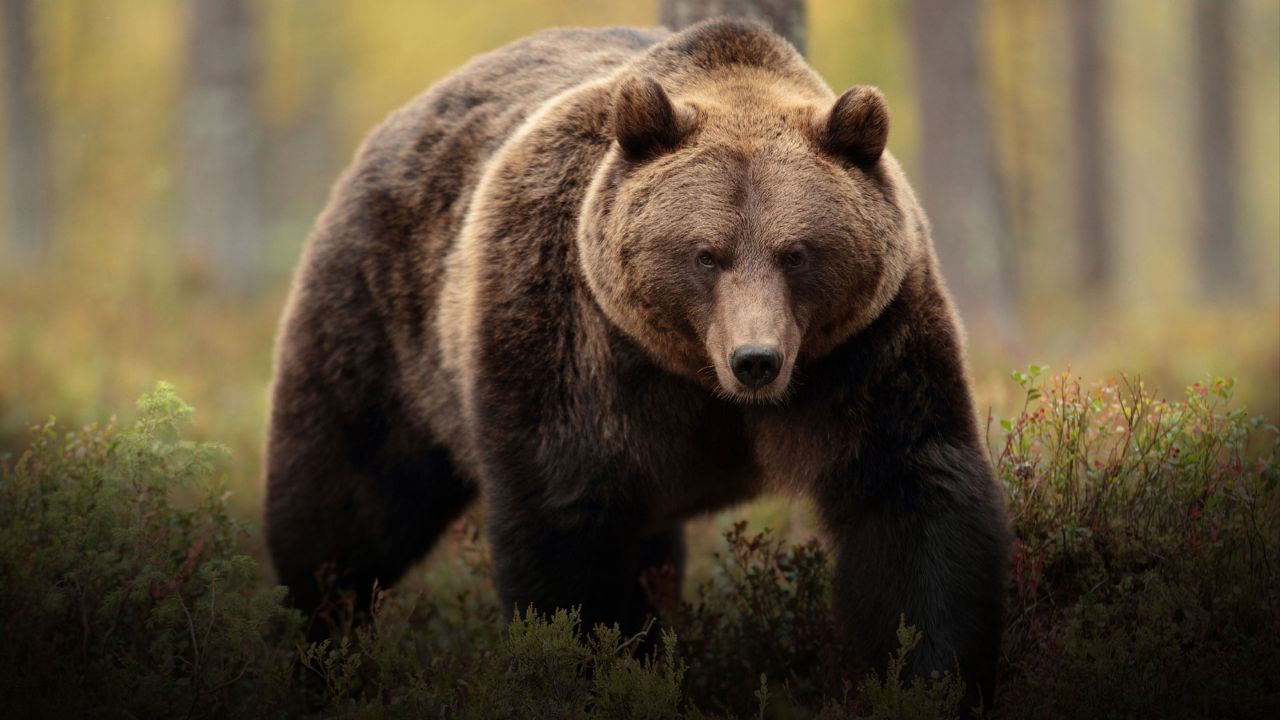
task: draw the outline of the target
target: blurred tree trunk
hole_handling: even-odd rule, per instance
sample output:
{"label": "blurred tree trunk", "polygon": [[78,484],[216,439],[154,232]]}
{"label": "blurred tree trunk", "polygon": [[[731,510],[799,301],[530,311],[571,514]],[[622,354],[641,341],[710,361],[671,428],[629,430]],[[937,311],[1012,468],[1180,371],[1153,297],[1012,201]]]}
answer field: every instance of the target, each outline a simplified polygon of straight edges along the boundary
{"label": "blurred tree trunk", "polygon": [[264,238],[258,162],[260,130],[255,95],[257,60],[251,13],[246,0],[189,0],[187,87],[185,115],[185,237],[196,256],[211,260],[215,276],[222,288],[238,295],[252,292],[261,276]]}
{"label": "blurred tree trunk", "polygon": [[[1032,105],[1029,90],[1041,84],[1036,67],[1031,63],[1007,63],[1008,80],[1005,89],[995,92],[995,103],[1003,102],[1004,130],[1011,157],[1006,169],[1005,201],[1008,215],[1008,229],[1012,237],[1033,238],[1041,226],[1035,210],[1037,178],[1034,165],[1036,150],[1034,144],[1041,122]],[[1039,0],[1008,0],[999,8],[1006,14],[1009,29],[1000,35],[1005,44],[1004,57],[1028,57],[1034,53],[1042,31],[1034,19],[1033,4]]]}
{"label": "blurred tree trunk", "polygon": [[1102,9],[1098,0],[1067,0],[1072,46],[1071,95],[1072,150],[1075,164],[1074,173],[1078,274],[1082,286],[1088,290],[1105,291],[1111,284],[1114,249],[1109,222],[1108,203],[1111,196],[1107,160],[1109,154],[1103,107],[1106,75],[1099,39],[1102,31]]}
{"label": "blurred tree trunk", "polygon": [[[288,62],[306,66],[291,76],[291,91],[302,99],[286,118],[264,124],[264,194],[268,220],[274,227],[286,229],[289,237],[301,241],[323,207],[334,178],[342,170],[345,158],[341,150],[345,144],[337,125],[337,89],[351,62],[344,55],[343,34],[347,24],[346,5],[327,3],[285,4],[273,10],[282,15],[273,21],[287,23],[299,51]],[[366,12],[363,7],[352,4],[350,13]]]}
{"label": "blurred tree trunk", "polygon": [[806,19],[805,4],[803,0],[660,0],[660,22],[675,32],[702,20],[722,15],[752,19],[765,24],[792,43],[803,55],[806,51]]}
{"label": "blurred tree trunk", "polygon": [[1232,24],[1236,7],[1234,0],[1197,0],[1195,16],[1195,31],[1197,82],[1197,105],[1196,109],[1198,166],[1200,214],[1197,236],[1199,282],[1202,294],[1207,297],[1220,297],[1241,292],[1244,276],[1236,210],[1237,146],[1235,135],[1236,105]]}
{"label": "blurred tree trunk", "polygon": [[946,281],[967,321],[994,325],[1007,342],[1016,339],[1013,301],[1017,279],[1011,239],[1008,233],[990,123],[987,94],[980,62],[981,4],[976,0],[911,0],[910,9],[911,44],[920,99],[922,198],[933,228],[933,237]]}
{"label": "blurred tree trunk", "polygon": [[10,248],[22,259],[38,259],[47,253],[50,242],[51,223],[50,156],[47,140],[46,118],[40,95],[33,40],[32,3],[27,0],[0,0],[0,44],[2,48],[4,69],[4,105],[6,136],[4,145],[5,219],[4,235]]}

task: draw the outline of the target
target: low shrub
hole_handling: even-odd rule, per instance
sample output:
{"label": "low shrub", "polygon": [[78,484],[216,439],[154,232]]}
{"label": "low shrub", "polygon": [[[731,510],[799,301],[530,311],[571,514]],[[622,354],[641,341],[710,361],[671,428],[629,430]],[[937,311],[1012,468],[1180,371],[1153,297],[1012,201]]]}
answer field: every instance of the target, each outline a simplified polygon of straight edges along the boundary
{"label": "low shrub", "polygon": [[8,717],[89,717],[235,716],[286,705],[299,621],[282,607],[282,589],[264,589],[256,562],[236,552],[240,525],[226,513],[225,496],[210,476],[219,446],[182,440],[179,435],[192,412],[163,384],[139,402],[139,419],[125,430],[112,423],[58,435],[53,420],[35,430],[30,449],[11,466],[0,468],[0,613],[6,637],[0,644],[0,703]]}
{"label": "low shrub", "polygon": [[[281,606],[283,590],[266,585],[261,567],[242,553],[244,529],[231,514],[214,470],[220,447],[181,438],[191,410],[164,384],[140,401],[137,421],[124,429],[113,423],[60,433],[52,420],[36,429],[24,455],[0,465],[0,617],[7,634],[0,646],[0,714],[17,717],[366,717],[555,718],[797,717],[958,718],[964,688],[955,678],[905,679],[901,671],[921,632],[904,625],[886,671],[854,681],[841,663],[830,608],[831,570],[817,542],[793,546],[737,523],[726,535],[728,549],[684,601],[664,596],[663,630],[632,638],[601,626],[583,634],[575,611],[520,615],[504,628],[474,527],[462,527],[452,540],[470,562],[430,593],[376,591],[373,619],[319,643],[303,642],[304,617]],[[1007,492],[1016,535],[998,717],[1265,717],[1280,712],[1280,492],[1277,429],[1230,406],[1230,381],[1191,386],[1184,402],[1162,403],[1128,378],[1087,388],[1067,374],[1046,377],[1036,368],[1016,374],[1027,402],[993,442],[993,461]],[[663,596],[663,577],[653,577],[650,592]]]}
{"label": "low shrub", "polygon": [[1005,639],[1003,708],[1019,717],[1083,717],[1103,711],[1110,717],[1275,717],[1280,707],[1280,503],[1277,428],[1230,406],[1232,381],[1220,378],[1188,388],[1184,402],[1169,403],[1152,397],[1138,380],[1128,378],[1087,388],[1067,373],[1042,379],[1038,368],[1014,376],[1025,387],[1027,404],[1018,418],[1004,423],[1005,436],[995,464],[1007,490],[1016,534],[1009,621]]}

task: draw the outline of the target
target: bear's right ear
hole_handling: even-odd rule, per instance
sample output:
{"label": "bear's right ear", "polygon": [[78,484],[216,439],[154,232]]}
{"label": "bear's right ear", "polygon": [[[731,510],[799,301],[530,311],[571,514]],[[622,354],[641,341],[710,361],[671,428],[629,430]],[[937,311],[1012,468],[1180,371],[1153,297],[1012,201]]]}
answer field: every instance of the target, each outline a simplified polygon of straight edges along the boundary
{"label": "bear's right ear", "polygon": [[624,79],[615,92],[612,119],[613,132],[625,156],[631,161],[642,161],[675,148],[693,126],[694,114],[691,108],[675,104],[658,82],[649,77],[631,76]]}
{"label": "bear's right ear", "polygon": [[819,128],[823,144],[829,153],[863,167],[871,167],[879,160],[885,149],[889,126],[889,114],[886,101],[880,91],[872,86],[863,85],[852,87],[839,97],[825,120],[825,127]]}

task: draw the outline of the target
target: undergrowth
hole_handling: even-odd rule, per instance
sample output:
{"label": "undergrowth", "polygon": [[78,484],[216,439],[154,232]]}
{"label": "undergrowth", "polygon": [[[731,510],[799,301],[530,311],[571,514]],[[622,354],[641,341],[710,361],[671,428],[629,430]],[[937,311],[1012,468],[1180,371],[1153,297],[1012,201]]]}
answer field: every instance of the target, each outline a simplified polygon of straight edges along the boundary
{"label": "undergrowth", "polygon": [[1016,533],[1009,619],[1004,645],[1005,708],[1021,717],[1086,717],[1104,708],[1108,717],[1275,717],[1280,707],[1280,504],[1277,430],[1230,404],[1233,381],[1219,378],[1189,387],[1183,402],[1169,403],[1152,397],[1138,380],[1127,378],[1087,388],[1065,373],[1042,380],[1035,369],[1014,376],[1027,390],[1027,405],[1018,418],[1007,422],[995,465],[1006,487]]}
{"label": "undergrowth", "polygon": [[[265,583],[266,570],[242,553],[244,535],[213,472],[220,447],[182,439],[191,410],[164,384],[140,401],[137,421],[63,432],[51,421],[35,429],[27,452],[0,465],[0,709],[5,717],[122,717],[777,718],[810,717],[940,718],[961,716],[964,687],[954,677],[908,678],[901,671],[922,633],[906,625],[899,629],[900,648],[882,672],[849,677],[830,615],[830,567],[819,543],[789,544],[734,526],[712,574],[685,598],[675,598],[669,578],[646,578],[651,596],[663,610],[663,628],[635,638],[601,626],[582,633],[575,611],[518,615],[506,626],[483,572],[487,562],[473,530],[460,530],[471,578],[430,594],[377,590],[373,619],[317,644],[304,640],[304,618],[280,605],[284,592]],[[1068,374],[1046,377],[1034,369],[1014,375],[1026,393],[1025,409],[992,434],[992,453],[1016,532],[999,698],[994,717],[1268,717],[1280,712],[1280,493],[1276,429],[1230,405],[1230,380],[1192,386],[1182,402],[1162,402],[1128,378],[1087,388]]]}

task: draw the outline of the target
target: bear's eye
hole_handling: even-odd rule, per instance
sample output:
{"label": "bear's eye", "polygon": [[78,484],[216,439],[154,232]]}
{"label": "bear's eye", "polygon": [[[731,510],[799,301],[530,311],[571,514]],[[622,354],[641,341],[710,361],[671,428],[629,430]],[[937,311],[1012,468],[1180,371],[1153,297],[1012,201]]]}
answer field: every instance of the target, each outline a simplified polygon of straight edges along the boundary
{"label": "bear's eye", "polygon": [[789,269],[798,269],[802,267],[806,264],[807,258],[803,251],[799,250],[793,250],[786,253],[783,257],[783,264]]}
{"label": "bear's eye", "polygon": [[715,258],[711,252],[705,250],[698,253],[696,257],[697,266],[705,270],[714,269],[717,264]]}

